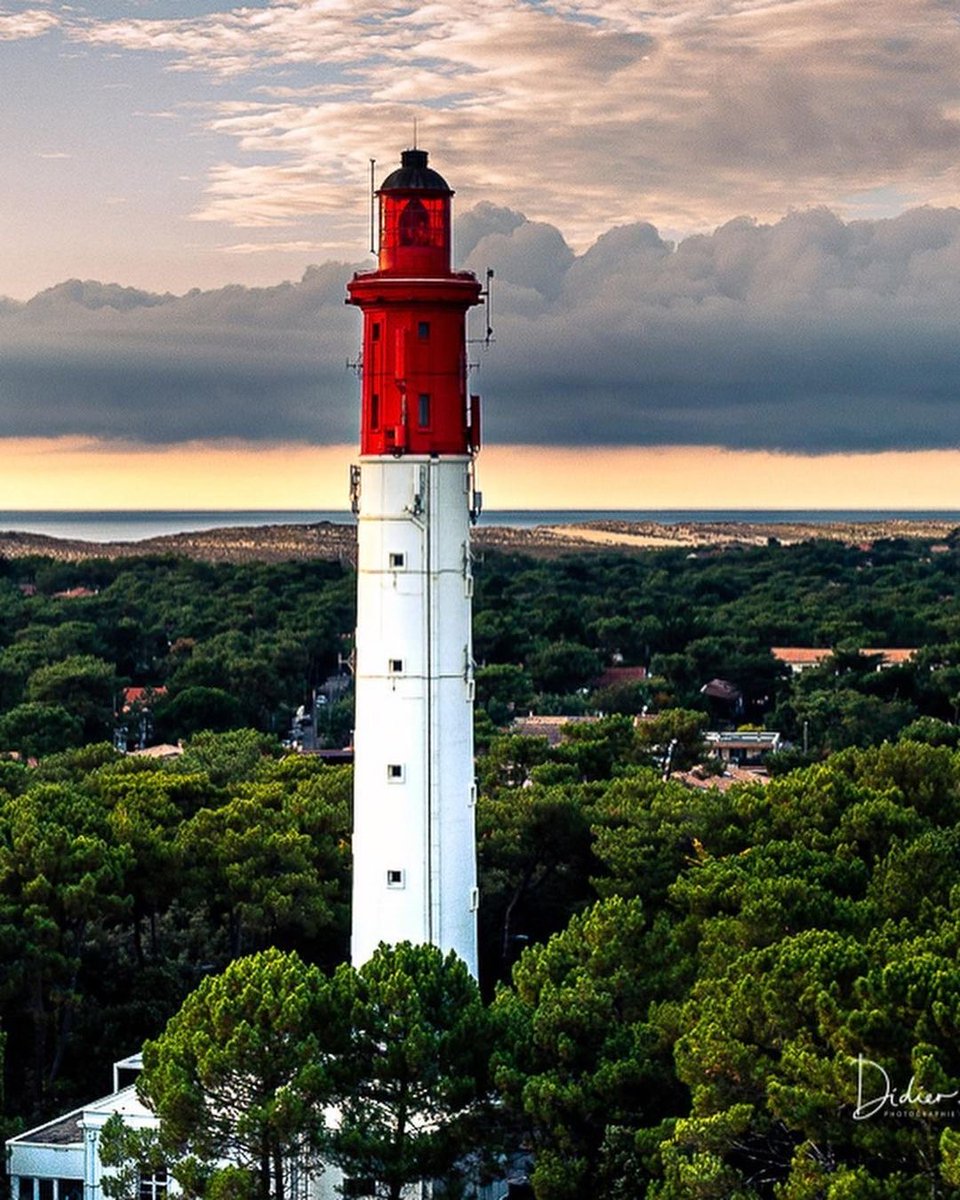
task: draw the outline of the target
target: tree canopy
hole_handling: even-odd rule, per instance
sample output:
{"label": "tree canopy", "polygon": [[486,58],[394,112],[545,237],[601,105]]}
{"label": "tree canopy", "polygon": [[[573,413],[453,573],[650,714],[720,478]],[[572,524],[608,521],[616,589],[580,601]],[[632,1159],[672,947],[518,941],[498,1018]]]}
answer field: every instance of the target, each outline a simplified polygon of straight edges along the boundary
{"label": "tree canopy", "polygon": [[[474,641],[479,706],[497,726],[522,713],[636,712],[680,708],[698,710],[713,721],[735,718],[772,726],[821,752],[881,741],[922,716],[955,723],[960,715],[960,622],[955,603],[960,556],[955,541],[932,553],[930,542],[887,539],[863,547],[819,540],[793,545],[585,553],[541,561],[489,551],[476,566]],[[336,562],[215,564],[143,557],[70,563],[34,558],[0,561],[0,715],[29,704],[56,705],[81,722],[85,739],[109,736],[122,688],[131,685],[158,689],[150,712],[160,741],[243,726],[283,734],[295,713],[348,655],[354,626],[355,580],[349,568]],[[834,651],[829,663],[794,678],[770,653],[774,645],[815,647]],[[335,697],[318,721],[322,735],[338,743],[350,733],[349,705]],[[915,659],[880,672],[864,653],[881,646],[919,648]],[[701,692],[716,677],[729,683],[738,695],[737,710]],[[646,669],[644,680],[606,674],[620,665]],[[12,750],[22,738],[23,712],[7,733]],[[60,746],[72,744],[73,728],[64,723]],[[52,724],[34,709],[37,728]]]}
{"label": "tree canopy", "polygon": [[[287,993],[271,979],[309,980],[318,1006],[286,1085],[257,1060],[263,1090],[250,1100],[249,1144],[229,1173],[211,1156],[224,1130],[177,1145],[185,1181],[206,1198],[276,1193],[279,1158],[318,1153],[325,1089],[362,1096],[323,1151],[392,1194],[419,1174],[453,1177],[465,1148],[493,1146],[506,1119],[531,1151],[537,1200],[594,1192],[610,1200],[948,1198],[960,1185],[955,1089],[960,1089],[960,842],[960,618],[957,549],[932,555],[923,544],[880,543],[869,549],[820,544],[706,554],[592,555],[546,563],[490,554],[479,573],[475,648],[484,750],[477,763],[482,994],[457,965],[420,946],[384,950],[359,974],[346,967],[351,771],[281,751],[284,716],[336,662],[352,620],[350,573],[334,565],[229,568],[151,560],[104,564],[0,563],[0,734],[19,759],[0,759],[0,1015],[6,1035],[6,1118],[31,1123],[101,1092],[106,1063],[172,1026],[169,1073],[155,1057],[149,1067],[188,1124],[202,1126],[200,1060],[226,1070],[226,1046],[268,1046]],[[774,724],[799,744],[770,781],[699,790],[664,775],[664,746],[695,758],[704,721],[727,719],[699,689],[716,676],[741,693],[744,720]],[[106,741],[115,701],[105,693],[126,683],[167,685],[171,736],[185,738],[182,755],[166,763],[121,754]],[[569,727],[558,744],[499,728],[520,710],[573,714],[598,707],[603,696],[605,719]],[[771,643],[832,647],[824,665],[790,678],[769,655]],[[911,661],[879,671],[861,651],[882,645],[919,647]],[[614,662],[648,669],[628,686],[586,678]],[[269,1087],[292,1090],[296,1106],[271,1105]],[[67,600],[55,593],[83,582],[97,593]],[[216,981],[233,970],[234,988],[218,997]],[[26,572],[38,593],[18,590]]]}
{"label": "tree canopy", "polygon": [[337,970],[333,983],[337,1002],[349,1021],[349,1046],[339,1061],[338,1113],[330,1143],[331,1156],[350,1176],[375,1181],[386,1200],[399,1200],[406,1185],[422,1179],[440,1179],[456,1172],[457,1163],[482,1148],[490,1093],[489,1065],[493,1032],[478,987],[461,960],[432,946],[403,943],[393,947],[381,945],[359,971],[344,965]]}
{"label": "tree canopy", "polygon": [[228,1164],[255,1179],[254,1200],[283,1200],[289,1193],[290,1172],[321,1169],[319,1155],[325,1141],[324,1109],[334,1096],[334,1063],[346,1044],[342,1010],[333,1003],[324,976],[293,953],[268,950],[232,962],[222,974],[204,979],[168,1024],[159,1038],[144,1045],[144,1069],[138,1080],[138,1092],[160,1119],[160,1145],[186,1178],[210,1176]]}

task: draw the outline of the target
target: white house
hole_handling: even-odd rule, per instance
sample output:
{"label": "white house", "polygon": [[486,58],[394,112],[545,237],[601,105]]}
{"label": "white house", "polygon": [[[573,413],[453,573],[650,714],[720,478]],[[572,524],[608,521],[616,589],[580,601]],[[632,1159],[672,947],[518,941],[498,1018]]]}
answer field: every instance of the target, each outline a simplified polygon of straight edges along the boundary
{"label": "white house", "polygon": [[[113,1091],[106,1096],[6,1141],[11,1200],[103,1200],[102,1182],[105,1172],[99,1157],[99,1141],[103,1126],[112,1115],[119,1114],[126,1125],[134,1129],[158,1128],[159,1120],[138,1098],[134,1081],[142,1066],[142,1057],[139,1053],[113,1063]],[[318,1174],[291,1161],[285,1187],[290,1200],[339,1200],[370,1197],[373,1189],[363,1181],[346,1179],[338,1168],[330,1164]],[[177,1184],[164,1170],[140,1176],[136,1200],[165,1200],[178,1194]],[[512,1187],[496,1184],[476,1190],[481,1200],[497,1200],[506,1193],[514,1195]],[[413,1185],[404,1194],[411,1200],[423,1200],[432,1193],[428,1183]],[[327,1119],[336,1120],[332,1110]]]}
{"label": "white house", "polygon": [[[102,1200],[101,1182],[103,1171],[98,1150],[101,1131],[108,1118],[117,1112],[132,1129],[156,1128],[159,1120],[137,1098],[134,1080],[142,1065],[141,1056],[137,1054],[113,1064],[114,1090],[108,1095],[8,1140],[7,1147],[12,1200]],[[139,1200],[161,1200],[169,1194],[165,1172],[140,1177]]]}
{"label": "white house", "polygon": [[725,763],[737,763],[741,765],[756,764],[760,762],[764,755],[778,751],[781,747],[781,736],[779,732],[765,730],[743,731],[707,731],[704,735],[704,740],[711,754]]}
{"label": "white house", "polygon": [[[103,1200],[102,1182],[106,1172],[100,1160],[99,1144],[102,1127],[112,1115],[118,1114],[131,1129],[159,1128],[159,1120],[138,1098],[134,1081],[142,1068],[142,1055],[138,1053],[113,1064],[113,1091],[108,1095],[8,1140],[7,1149],[11,1200]],[[318,1176],[298,1169],[298,1164],[291,1162],[287,1183],[290,1200],[338,1200],[343,1195],[341,1171],[331,1167]],[[165,1200],[178,1194],[176,1182],[163,1170],[140,1175],[136,1200]]]}

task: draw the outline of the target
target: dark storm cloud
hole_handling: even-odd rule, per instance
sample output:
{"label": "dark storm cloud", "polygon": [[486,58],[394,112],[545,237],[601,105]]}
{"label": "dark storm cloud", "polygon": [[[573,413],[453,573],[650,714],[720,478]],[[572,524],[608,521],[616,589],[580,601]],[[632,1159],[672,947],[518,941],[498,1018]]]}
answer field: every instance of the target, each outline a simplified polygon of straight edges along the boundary
{"label": "dark storm cloud", "polygon": [[71,281],[41,293],[25,304],[0,309],[0,422],[6,436],[84,435],[156,444],[212,439],[345,443],[356,437],[356,379],[345,363],[356,356],[359,326],[356,314],[344,308],[344,284],[351,271],[343,263],[308,269],[300,283],[256,290],[235,286],[177,297],[156,295],[94,282]]}
{"label": "dark storm cloud", "polygon": [[[567,261],[560,286],[531,264],[531,223],[477,242],[469,263],[477,270],[488,261],[495,269],[496,348],[483,360],[483,386],[490,394],[486,427],[491,440],[581,444],[699,444],[809,451],[944,447],[960,444],[960,358],[957,323],[960,312],[960,210],[919,209],[892,220],[844,224],[824,209],[795,213],[769,227],[740,219],[672,248],[647,224],[611,230],[583,255]],[[556,263],[555,251],[544,237],[541,248]],[[539,278],[548,278],[548,286],[530,287]]]}
{"label": "dark storm cloud", "polygon": [[[490,441],[556,444],[704,444],[814,452],[948,447],[960,444],[960,210],[918,209],[891,220],[844,223],[825,210],[799,211],[768,227],[742,218],[672,247],[647,223],[613,229],[576,257],[553,227],[486,204],[460,218],[457,244],[472,270],[494,269],[495,345],[487,352],[473,346],[482,370],[470,382],[486,394],[486,431]],[[356,354],[360,320],[342,303],[349,267],[330,264],[309,269],[301,282],[267,289],[228,288],[172,298],[97,283],[60,285],[24,304],[0,304],[0,417],[6,436],[81,434],[151,443],[221,438],[339,444],[356,438],[357,382],[344,364]],[[483,319],[477,314],[471,333],[479,336]]]}

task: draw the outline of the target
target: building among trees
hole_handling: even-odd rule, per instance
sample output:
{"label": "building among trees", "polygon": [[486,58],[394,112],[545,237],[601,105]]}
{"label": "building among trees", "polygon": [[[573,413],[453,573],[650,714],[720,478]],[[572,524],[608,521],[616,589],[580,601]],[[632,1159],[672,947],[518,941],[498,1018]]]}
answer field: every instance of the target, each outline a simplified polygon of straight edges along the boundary
{"label": "building among trees", "polygon": [[[157,1118],[136,1095],[135,1078],[142,1065],[141,1055],[137,1054],[113,1064],[113,1089],[110,1094],[10,1139],[7,1143],[10,1196],[15,1200],[88,1200],[102,1196],[101,1184],[103,1169],[99,1153],[100,1136],[106,1122],[116,1113],[133,1130],[155,1129],[159,1123]],[[138,1200],[160,1200],[168,1194],[167,1174],[163,1169],[153,1174],[141,1173],[138,1185]]]}

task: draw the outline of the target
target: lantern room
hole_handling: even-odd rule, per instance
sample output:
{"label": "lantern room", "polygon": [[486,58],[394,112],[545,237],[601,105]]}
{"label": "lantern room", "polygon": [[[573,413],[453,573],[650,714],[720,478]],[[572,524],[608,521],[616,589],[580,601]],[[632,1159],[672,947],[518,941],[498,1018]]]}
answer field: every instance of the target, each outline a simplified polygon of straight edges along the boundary
{"label": "lantern room", "polygon": [[379,270],[385,273],[416,277],[443,275],[450,272],[450,201],[453,193],[442,176],[428,166],[427,151],[414,149],[402,151],[401,166],[384,180],[378,192],[380,221]]}
{"label": "lantern room", "polygon": [[472,455],[479,447],[479,402],[467,396],[466,311],[480,301],[481,287],[473,272],[451,270],[451,190],[440,175],[428,167],[425,150],[404,150],[400,167],[387,176],[379,190],[381,236],[377,271],[356,273],[348,285],[348,302],[363,310],[361,450],[364,455]]}

